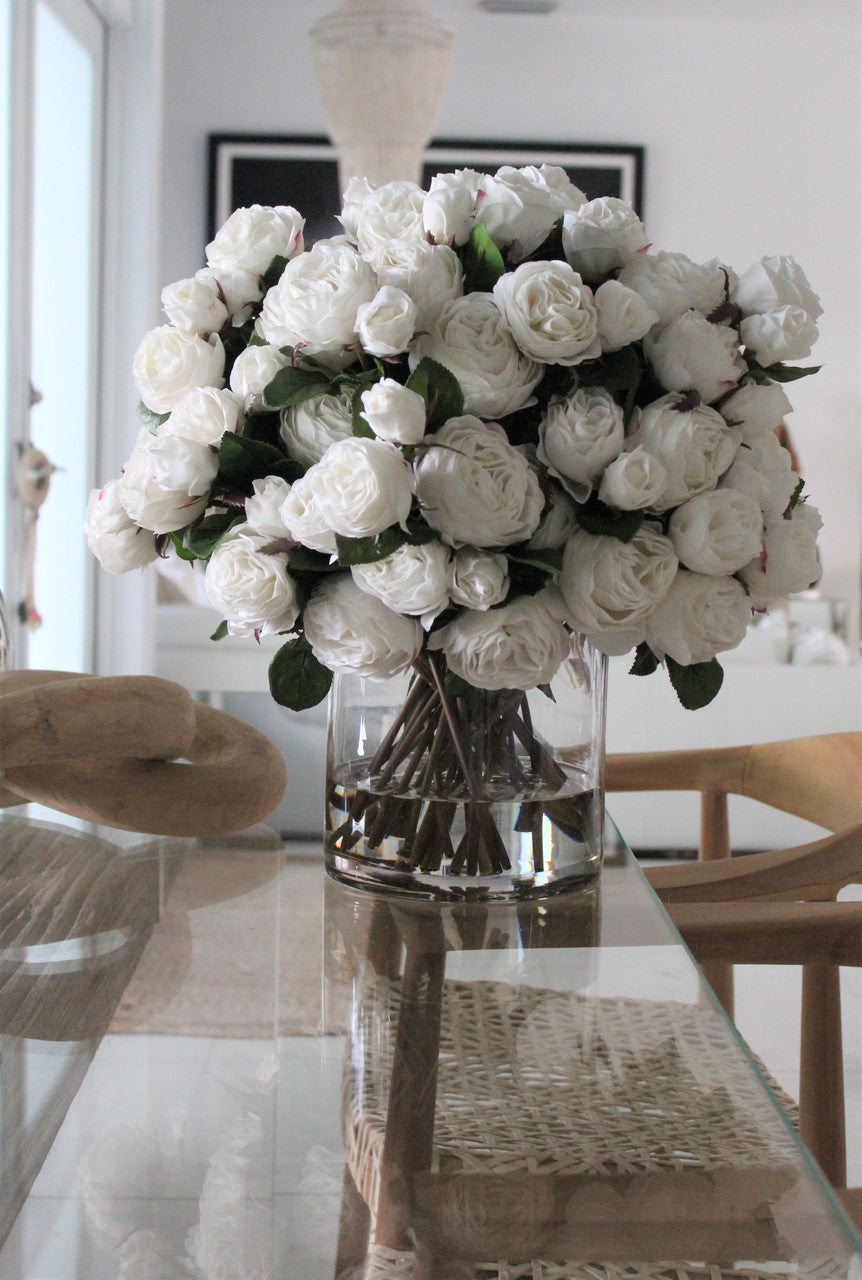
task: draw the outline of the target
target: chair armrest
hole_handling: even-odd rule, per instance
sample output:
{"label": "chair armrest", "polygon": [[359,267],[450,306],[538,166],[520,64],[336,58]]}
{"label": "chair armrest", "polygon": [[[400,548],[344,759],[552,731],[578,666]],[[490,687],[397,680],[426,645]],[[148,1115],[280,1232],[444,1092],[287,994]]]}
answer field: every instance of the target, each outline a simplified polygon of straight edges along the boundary
{"label": "chair armrest", "polygon": [[747,902],[686,903],[670,905],[669,914],[698,962],[719,961],[748,964],[824,964],[862,966],[862,902]]}
{"label": "chair armrest", "polygon": [[750,746],[734,746],[723,748],[707,748],[690,750],[608,754],[605,765],[605,787],[607,791],[695,790],[738,793],[742,786]]}

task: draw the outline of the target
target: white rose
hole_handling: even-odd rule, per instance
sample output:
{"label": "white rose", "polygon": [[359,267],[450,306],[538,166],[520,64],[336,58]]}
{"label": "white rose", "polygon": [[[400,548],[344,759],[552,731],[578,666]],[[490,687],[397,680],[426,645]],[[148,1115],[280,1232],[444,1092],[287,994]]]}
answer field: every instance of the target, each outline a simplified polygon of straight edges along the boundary
{"label": "white rose", "polygon": [[752,266],[740,277],[731,297],[746,315],[768,312],[788,306],[800,307],[816,321],[822,313],[822,308],[802,269],[791,256],[771,256]]}
{"label": "white rose", "polygon": [[241,637],[276,634],[291,630],[299,615],[295,583],[287,571],[283,554],[267,554],[261,549],[267,545],[268,537],[243,524],[233,528],[218,543],[207,564],[204,580],[204,590],[209,605],[227,621],[229,634]]}
{"label": "white rose", "polygon": [[470,547],[460,547],[452,556],[448,566],[448,589],[452,603],[472,610],[485,611],[504,600],[509,590],[508,563],[504,555],[493,554]]}
{"label": "white rose", "polygon": [[290,486],[278,512],[278,517],[293,538],[307,548],[330,555],[337,554],[336,536],[329,523],[329,515],[307,474]]}
{"label": "white rose", "polygon": [[741,572],[739,576],[749,589],[755,602],[769,602],[809,588],[819,580],[822,572],[817,553],[817,534],[823,523],[818,509],[808,502],[796,504],[788,519],[780,519],[766,525],[761,552]]}
{"label": "white rose", "polygon": [[578,209],[565,213],[563,227],[563,244],[567,262],[590,283],[598,282],[626,263],[647,245],[647,237],[643,225],[632,207],[626,202],[614,197],[603,197],[582,204]]}
{"label": "white rose", "polygon": [[161,294],[161,304],[168,321],[178,329],[204,336],[219,331],[228,319],[228,309],[220,293],[219,285],[209,272],[202,270],[193,277],[175,282],[165,287]]}
{"label": "white rose", "polygon": [[377,439],[351,438],[333,443],[319,462],[310,468],[303,478],[317,496],[331,528],[337,535],[354,538],[371,537],[396,524],[404,526],[412,503],[413,479],[410,467],[397,447]]}
{"label": "white rose", "polygon": [[303,235],[304,219],[294,207],[253,205],[233,212],[206,248],[207,264],[214,269],[240,270],[260,275],[266,271],[276,256],[290,258],[303,251]]}
{"label": "white rose", "polygon": [[433,329],[414,343],[410,353],[410,367],[414,369],[425,355],[444,365],[457,379],[464,394],[466,412],[489,418],[506,416],[527,404],[543,374],[542,366],[524,355],[515,342],[508,325],[489,294],[471,293],[446,305]]}
{"label": "white rose", "polygon": [[623,411],[605,388],[579,388],[572,396],[550,405],[539,427],[538,457],[578,501],[588,496],[591,485],[604,469],[623,449],[625,438]]}
{"label": "white rose", "polygon": [[333,367],[343,367],[353,356],[343,349],[356,341],[356,316],[359,306],[372,300],[378,290],[374,270],[348,244],[331,245],[320,242],[310,250],[289,261],[278,283],[266,293],[260,319],[261,330],[267,341],[278,348],[301,346],[303,353],[320,358]]}
{"label": "white rose", "polygon": [[740,492],[752,497],[767,520],[777,520],[782,517],[798,482],[798,477],[793,470],[790,456],[772,433],[766,433],[741,446],[737,453],[733,463],[721,480],[721,487]]}
{"label": "white rose", "polygon": [[581,530],[574,534],[566,546],[557,585],[565,603],[568,619],[573,627],[590,635],[618,631],[630,631],[640,625],[668,590],[678,570],[678,561],[670,540],[648,525],[643,525],[627,544],[612,536],[595,536]]}
{"label": "white rose", "polygon": [[157,558],[154,534],[132,522],[118,495],[118,480],[112,480],[102,488],[91,491],[87,505],[83,529],[89,549],[97,558],[104,569],[116,575],[144,566]]}
{"label": "white rose", "polygon": [[290,363],[290,357],[281,353],[278,348],[268,345],[251,345],[239,354],[234,362],[230,376],[230,388],[243,403],[246,410],[257,410],[264,407],[263,393],[279,371]]}
{"label": "white rose", "polygon": [[348,183],[342,197],[342,209],[338,219],[341,223],[347,236],[355,243],[357,223],[361,209],[368,197],[377,189],[366,177],[352,177]]}
{"label": "white rose", "polygon": [[661,659],[668,657],[685,666],[709,661],[720,652],[735,648],[744,638],[751,615],[751,604],[743,587],[735,578],[710,576],[681,569],[665,596],[647,618],[645,625],[645,638],[651,650]]}
{"label": "white rose", "polygon": [[208,445],[218,446],[226,432],[236,432],[240,421],[241,403],[231,392],[211,387],[199,387],[187,392],[172,410],[169,417],[159,428],[159,436],[176,435]]}
{"label": "white rose", "polygon": [[406,350],[413,336],[416,316],[416,306],[407,293],[390,285],[383,285],[370,302],[360,305],[357,311],[357,330],[359,339],[365,351],[373,355],[386,356],[396,355]]}
{"label": "white rose", "polygon": [[427,438],[428,446],[415,464],[416,493],[426,521],[452,546],[496,547],[513,544],[528,539],[538,526],[544,503],[537,477],[524,456],[508,442],[504,431],[496,424],[485,424],[472,415],[450,419],[434,436]]}
{"label": "white rose", "polygon": [[743,385],[722,403],[720,411],[727,422],[740,430],[743,443],[748,443],[761,436],[774,431],[792,410],[792,405],[782,386],[774,381],[763,384],[747,383]]}
{"label": "white rose", "polygon": [[433,177],[423,203],[423,230],[433,243],[463,245],[468,240],[476,214],[479,187],[483,176],[475,170],[464,169],[449,173],[438,174]]}
{"label": "white rose", "polygon": [[366,256],[381,285],[389,285],[401,289],[411,297],[416,307],[415,330],[419,332],[427,331],[436,323],[446,304],[463,295],[463,270],[457,254],[447,245],[433,245],[424,241],[396,240],[384,244]]}
{"label": "white rose", "polygon": [[143,427],[139,432],[135,447],[118,482],[117,494],[129,516],[135,524],[159,534],[167,533],[184,527],[201,515],[207,506],[210,489],[218,468],[218,455],[216,450],[204,444],[178,436],[152,435]]}
{"label": "white rose", "polygon": [[328,577],[314,592],[304,612],[304,633],[317,659],[331,670],[382,679],[396,675],[410,666],[421,650],[423,639],[422,627],[418,620],[396,613],[374,597],[362,591],[347,573]]}
{"label": "white rose", "polygon": [[731,575],[748,563],[760,550],[763,527],[763,518],[758,503],[749,494],[723,488],[696,496],[676,509],[669,520],[668,533],[681,564],[697,573],[715,576]]}
{"label": "white rose", "polygon": [[289,456],[307,467],[319,462],[331,444],[337,441],[351,438],[353,434],[353,390],[349,386],[334,394],[325,393],[284,410],[281,415],[280,438]]}
{"label": "white rose", "polygon": [[216,283],[222,294],[229,314],[235,326],[241,324],[250,318],[254,307],[263,297],[264,285],[260,275],[249,271],[221,267],[217,268],[204,268],[196,274],[198,279],[209,279]]}
{"label": "white rose", "polygon": [[531,550],[557,549],[563,547],[577,527],[576,508],[569,496],[558,485],[549,485],[549,493],[539,526],[526,544],[527,548]]}
{"label": "white rose", "polygon": [[494,300],[507,320],[518,347],[533,359],[546,363],[573,365],[600,355],[601,349],[598,333],[598,319],[591,291],[576,272],[565,262],[524,262],[513,272],[506,273],[497,280],[493,292]]}
{"label": "white rose", "polygon": [[475,687],[490,690],[515,688],[525,690],[549,683],[570,651],[566,628],[541,604],[533,598],[521,598],[491,611],[466,610],[430,638],[429,647],[443,650],[450,671]]}
{"label": "white rose", "polygon": [[351,571],[354,580],[362,590],[376,597],[397,613],[414,616],[439,613],[447,606],[449,598],[447,573],[450,551],[440,541],[434,541],[420,545],[404,544],[388,557],[372,563],[354,566]]}
{"label": "white rose", "polygon": [[245,500],[245,510],[246,522],[252,531],[270,538],[288,538],[290,534],[281,515],[281,508],[290,491],[290,484],[280,476],[267,476],[253,480],[253,495]]}
{"label": "white rose", "polygon": [[672,393],[648,405],[642,412],[633,444],[639,445],[662,462],[666,472],[665,484],[652,505],[658,510],[665,510],[676,506],[699,493],[714,488],[720,476],[730,467],[739,446],[740,436],[736,428],[731,428],[715,410],[702,405],[687,409],[685,398]]}
{"label": "white rose", "polygon": [[724,302],[729,274],[720,264],[713,262],[701,265],[695,264],[685,254],[662,252],[655,254],[641,253],[626,263],[619,274],[618,281],[637,292],[657,315],[660,323],[667,324],[690,308],[708,315]]}
{"label": "white rose", "polygon": [[734,328],[708,321],[699,311],[685,311],[665,328],[648,334],[644,343],[645,352],[660,385],[669,391],[696,390],[706,403],[710,403],[736,386],[747,367],[739,351],[739,336]]}
{"label": "white rose", "polygon": [[766,313],[748,316],[740,323],[740,334],[744,343],[752,352],[760,365],[767,368],[776,363],[803,359],[809,355],[818,335],[816,323],[809,313],[800,307],[788,305]]}
{"label": "white rose", "polygon": [[169,413],[183,396],[192,388],[202,386],[222,387],[225,358],[224,348],[219,337],[213,333],[209,339],[165,325],[149,331],[138,346],[133,361],[133,376],[142,401],[153,412],[159,414]]}
{"label": "white rose", "polygon": [[594,302],[598,319],[598,331],[603,351],[615,351],[644,337],[658,320],[658,315],[637,292],[616,280],[606,280],[594,293]]}
{"label": "white rose", "polygon": [[426,422],[426,405],[422,396],[390,378],[383,378],[361,394],[364,417],[371,429],[378,438],[400,445],[407,446],[418,444],[425,434]]}
{"label": "white rose", "polygon": [[585,196],[566,179],[566,185],[560,182],[558,168],[554,166],[524,167],[502,166],[495,175],[484,175],[480,186],[477,210],[477,216],[485,225],[492,239],[500,248],[510,248],[510,258],[518,260],[528,256],[547,238],[557,220],[569,209],[575,209],[585,201]]}
{"label": "white rose", "polygon": [[422,216],[425,193],[417,184],[406,181],[392,181],[374,189],[361,203],[355,225],[356,240],[362,253],[367,253],[392,240],[405,239],[420,240],[424,238]]}
{"label": "white rose", "polygon": [[641,446],[637,446],[622,453],[607,466],[602,476],[598,492],[599,499],[610,506],[622,510],[644,510],[652,507],[658,499],[666,483],[666,468],[660,460]]}

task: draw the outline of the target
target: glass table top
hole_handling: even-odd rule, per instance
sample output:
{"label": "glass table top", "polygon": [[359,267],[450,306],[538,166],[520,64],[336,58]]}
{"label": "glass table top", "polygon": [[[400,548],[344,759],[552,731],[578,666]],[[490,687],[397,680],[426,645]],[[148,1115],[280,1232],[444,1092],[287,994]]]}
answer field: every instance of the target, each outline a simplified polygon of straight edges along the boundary
{"label": "glass table top", "polygon": [[859,1242],[623,843],[611,827],[601,880],[578,891],[520,904],[440,904],[357,891],[326,877],[318,851],[285,849],[262,827],[227,843],[138,838],[21,817],[0,815],[0,1280],[361,1280],[392,1275],[424,1280],[616,1280],[786,1276],[862,1278]]}

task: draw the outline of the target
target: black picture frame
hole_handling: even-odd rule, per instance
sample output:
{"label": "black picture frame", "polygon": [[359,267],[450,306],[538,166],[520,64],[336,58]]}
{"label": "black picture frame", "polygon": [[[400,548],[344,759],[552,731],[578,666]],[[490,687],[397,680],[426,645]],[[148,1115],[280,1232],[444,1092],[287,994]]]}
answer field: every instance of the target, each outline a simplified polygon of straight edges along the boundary
{"label": "black picture frame", "polygon": [[[336,215],[341,205],[336,151],[327,136],[236,133],[218,133],[209,135],[208,210],[208,238],[212,237],[234,209],[256,203],[293,205],[306,217],[306,242],[341,231]],[[434,139],[424,152],[422,182],[425,187],[436,172],[468,167],[491,173],[502,165],[555,164],[564,168],[573,182],[591,198],[615,196],[628,200],[643,219],[645,146],[638,144],[601,144]]]}

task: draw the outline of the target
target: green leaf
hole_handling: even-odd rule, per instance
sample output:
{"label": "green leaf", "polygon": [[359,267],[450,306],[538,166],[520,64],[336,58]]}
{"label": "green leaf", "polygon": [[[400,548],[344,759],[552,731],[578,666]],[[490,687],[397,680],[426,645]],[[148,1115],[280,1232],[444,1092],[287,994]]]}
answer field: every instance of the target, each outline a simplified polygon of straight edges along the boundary
{"label": "green leaf", "polygon": [[683,665],[678,663],[673,659],[667,656],[666,664],[671,683],[683,707],[690,710],[699,709],[709,704],[720,690],[724,676],[723,670],[715,658],[708,662]]}
{"label": "green leaf", "polygon": [[549,699],[553,702],[556,702],[555,696],[549,683],[545,683],[537,686],[540,691]]}
{"label": "green leaf", "polygon": [[530,254],[523,261],[565,261],[565,254],[563,244],[563,218],[561,217],[555,223],[552,229],[544,241]]}
{"label": "green leaf", "polygon": [[293,710],[302,710],[316,705],[326,697],[333,679],[333,673],[316,659],[307,640],[303,635],[288,641],[278,650],[269,667],[269,684],[271,695],[276,702]]}
{"label": "green leaf", "polygon": [[303,403],[309,399],[327,392],[330,379],[321,371],[289,365],[280,370],[264,390],[264,403],[271,408],[288,408]]}
{"label": "green leaf", "polygon": [[251,492],[253,480],[269,475],[279,476],[292,483],[304,473],[300,465],[293,460],[286,457],[279,449],[265,442],[227,432],[223,437],[219,449],[219,461],[218,478],[221,483],[229,487]]}
{"label": "green leaf", "polygon": [[579,386],[600,386],[611,392],[623,408],[625,419],[631,413],[644,372],[643,359],[634,345],[628,345],[617,351],[608,353],[593,361],[585,361],[577,370]]}
{"label": "green leaf", "polygon": [[169,534],[170,540],[178,557],[183,560],[189,562],[195,559],[195,554],[184,546],[183,530],[174,531]]}
{"label": "green leaf", "polygon": [[537,551],[506,552],[509,561],[537,568],[549,574],[555,574],[559,572],[562,566],[563,554],[562,548]]}
{"label": "green leaf", "polygon": [[288,260],[285,256],[280,255],[276,255],[264,273],[262,278],[267,289],[273,287],[280,279]]}
{"label": "green leaf", "polygon": [[660,661],[644,641],[637,646],[634,662],[628,673],[637,676],[646,676],[654,673],[660,665]]}
{"label": "green leaf", "polygon": [[791,495],[788,503],[787,512],[793,511],[802,499],[803,492],[805,483],[804,479],[800,478]]}
{"label": "green leaf", "polygon": [[464,393],[455,375],[446,367],[429,357],[424,357],[408,378],[406,384],[407,388],[422,396],[427,406],[428,428],[432,432],[450,418],[460,416],[464,410]]}
{"label": "green leaf", "polygon": [[765,367],[760,365],[751,353],[745,352],[744,357],[748,366],[748,372],[747,377],[756,383],[761,384],[770,381],[781,383],[790,383],[819,372],[823,366],[812,366],[800,367],[785,365],[779,363]]}
{"label": "green leaf", "polygon": [[339,563],[345,567],[376,562],[386,558],[408,541],[407,534],[397,526],[392,526],[378,535],[360,538],[353,538],[336,535],[336,541]]}
{"label": "green leaf", "polygon": [[619,511],[601,502],[595,494],[591,494],[587,502],[577,505],[577,515],[578,523],[585,531],[596,536],[613,536],[625,543],[630,542],[642,525],[644,517],[643,511]]}
{"label": "green leaf", "polygon": [[478,222],[473,225],[468,242],[461,248],[460,255],[465,275],[465,292],[477,291],[488,292],[492,290],[496,281],[506,272],[505,263],[501,252],[492,239],[484,223]]}
{"label": "green leaf", "polygon": [[257,412],[248,414],[239,434],[244,438],[261,441],[276,447],[279,441],[280,417],[279,412]]}
{"label": "green leaf", "polygon": [[364,389],[360,386],[356,388],[352,401],[352,433],[355,437],[366,438],[374,438],[374,433],[363,415],[362,393]]}
{"label": "green leaf", "polygon": [[228,634],[228,625],[224,619],[209,638],[213,641],[218,641],[225,638]]}
{"label": "green leaf", "polygon": [[152,431],[168,419],[169,413],[160,414],[152,410],[141,400],[137,407],[137,413],[142,422]]}
{"label": "green leaf", "polygon": [[198,523],[186,530],[184,544],[193,558],[206,559],[211,555],[216,545],[230,528],[244,520],[243,512],[236,510],[216,513],[206,517]]}

